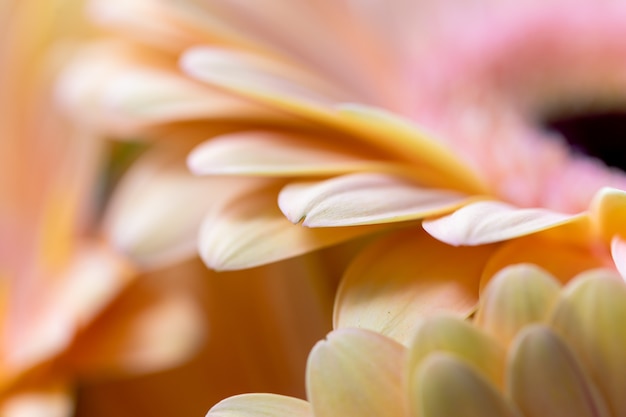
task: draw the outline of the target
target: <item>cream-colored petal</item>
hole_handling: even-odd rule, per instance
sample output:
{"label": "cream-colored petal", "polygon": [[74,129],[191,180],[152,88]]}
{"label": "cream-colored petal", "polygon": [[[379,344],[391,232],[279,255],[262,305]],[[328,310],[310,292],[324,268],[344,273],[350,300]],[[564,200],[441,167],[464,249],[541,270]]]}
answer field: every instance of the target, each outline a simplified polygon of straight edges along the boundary
{"label": "cream-colored petal", "polygon": [[594,270],[580,275],[563,290],[562,296],[555,308],[552,319],[552,325],[574,351],[589,372],[607,402],[613,416],[626,415],[626,398],[623,394],[626,387],[626,356],[623,351],[626,344],[626,330],[624,326],[626,319],[626,285],[619,275],[609,270]]}
{"label": "cream-colored petal", "polygon": [[325,341],[318,342],[310,354],[307,369],[307,395],[316,417],[352,416],[369,417],[389,416],[402,417],[407,416],[404,387],[404,364],[406,349],[398,343],[379,334],[359,329],[341,329],[330,333]]}
{"label": "cream-colored petal", "polygon": [[216,175],[225,174],[229,175],[282,176],[313,176],[339,174],[357,171],[373,171],[389,169],[391,164],[379,162],[351,150],[347,147],[339,146],[319,137],[292,132],[286,133],[266,131],[255,131],[223,135],[201,144],[192,151],[188,159],[189,168],[197,175]]}
{"label": "cream-colored petal", "polygon": [[411,404],[413,417],[472,417],[479,416],[502,417],[521,417],[520,413],[498,392],[496,388],[463,361],[446,354],[439,353],[430,355],[411,377]]}
{"label": "cream-colored petal", "polygon": [[313,417],[310,404],[303,400],[291,397],[273,394],[242,394],[223,400],[210,409],[206,417],[308,417]]}
{"label": "cream-colored petal", "polygon": [[506,346],[511,342],[517,333],[525,326],[532,323],[545,321],[552,306],[558,297],[561,287],[559,282],[546,271],[532,264],[517,264],[506,268],[497,273],[489,283],[481,295],[477,314],[475,318],[475,324]]}
{"label": "cream-colored petal", "polygon": [[586,220],[586,214],[573,215],[563,214],[539,208],[518,208],[501,202],[489,201],[483,201],[471,204],[462,208],[451,214],[438,219],[424,221],[424,229],[437,239],[452,245],[477,245],[501,241],[535,233],[545,230]]}
{"label": "cream-colored petal", "polygon": [[602,253],[584,245],[578,245],[569,241],[548,239],[542,238],[539,234],[513,240],[504,244],[498,249],[490,259],[485,268],[481,280],[480,289],[484,288],[491,279],[501,270],[512,264],[527,263],[535,264],[544,269],[562,283],[566,283],[579,273],[587,270],[611,265],[611,260]]}
{"label": "cream-colored petal", "polygon": [[68,384],[56,383],[42,382],[40,386],[25,387],[9,394],[5,394],[0,401],[0,414],[4,417],[72,417],[74,409],[74,399]]}
{"label": "cream-colored petal", "polygon": [[405,161],[414,164],[417,168],[413,175],[429,185],[476,193],[485,193],[486,187],[473,172],[448,149],[429,135],[419,131],[416,126],[405,120],[381,110],[355,105],[345,106],[339,111],[335,111],[330,107],[328,99],[320,97],[305,87],[309,81],[289,74],[281,75],[284,70],[272,68],[252,57],[228,56],[217,50],[195,48],[189,51],[183,56],[181,65],[185,71],[193,77],[289,113],[355,136],[372,145],[377,146]]}
{"label": "cream-colored petal", "polygon": [[436,241],[416,227],[400,232],[396,232],[372,245],[361,253],[352,263],[344,276],[337,294],[334,313],[334,328],[360,327],[377,331],[408,345],[417,320],[422,317],[429,316],[442,311],[447,311],[466,316],[473,310],[478,300],[478,282],[485,262],[493,250],[490,246],[470,248],[454,248]]}
{"label": "cream-colored petal", "polygon": [[614,235],[626,236],[626,222],[624,221],[626,210],[626,191],[610,188],[603,188],[595,195],[590,205],[591,216],[598,233],[608,241],[610,241]]}
{"label": "cream-colored petal", "polygon": [[302,221],[306,227],[330,227],[397,222],[420,219],[429,216],[449,212],[470,201],[466,195],[451,191],[423,188],[400,177],[379,173],[356,173],[323,181],[295,183],[288,184],[279,194],[279,206],[288,219],[296,224]]}
{"label": "cream-colored petal", "polygon": [[381,226],[374,225],[336,229],[312,229],[293,224],[286,219],[277,206],[276,199],[281,185],[256,179],[258,185],[254,192],[246,193],[236,197],[220,197],[221,204],[212,208],[203,221],[200,232],[199,247],[201,257],[209,267],[219,270],[230,270],[248,268],[289,258],[381,230]]}
{"label": "cream-colored petal", "polygon": [[469,323],[458,318],[446,315],[440,315],[421,320],[415,330],[409,351],[408,370],[412,371],[419,368],[426,359],[435,352],[443,352],[452,355],[473,366],[482,376],[496,386],[503,387],[506,351],[498,342]]}
{"label": "cream-colored petal", "polygon": [[144,267],[155,268],[193,256],[197,250],[197,237],[203,217],[216,200],[246,187],[245,180],[225,178],[199,178],[188,172],[184,161],[186,149],[180,148],[165,147],[154,149],[135,163],[116,188],[106,215],[105,231],[114,246],[131,257]]}
{"label": "cream-colored petal", "polygon": [[511,348],[509,366],[507,370],[507,392],[526,417],[611,417],[607,406],[593,383],[573,353],[559,336],[549,328],[543,325],[533,325],[527,327],[519,334]]}

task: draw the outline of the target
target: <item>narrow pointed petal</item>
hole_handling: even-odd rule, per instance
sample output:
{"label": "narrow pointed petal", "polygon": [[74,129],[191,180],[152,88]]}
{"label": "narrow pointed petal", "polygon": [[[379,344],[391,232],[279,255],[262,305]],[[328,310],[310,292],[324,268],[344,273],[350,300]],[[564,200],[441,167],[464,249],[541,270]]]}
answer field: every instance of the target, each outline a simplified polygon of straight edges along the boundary
{"label": "narrow pointed petal", "polygon": [[423,417],[472,417],[479,416],[502,417],[521,417],[520,413],[497,391],[495,387],[473,369],[462,361],[446,354],[433,354],[416,370],[411,379],[411,395],[413,415]]}
{"label": "narrow pointed petal", "polygon": [[357,329],[342,329],[330,333],[325,341],[319,342],[313,349],[309,358],[307,370],[307,395],[316,417],[353,416],[368,417],[391,416],[403,417],[407,414],[405,405],[403,385],[404,379],[403,369],[406,352],[404,347],[390,339],[375,333]]}
{"label": "narrow pointed petal", "polygon": [[626,287],[622,278],[612,271],[606,270],[595,270],[580,275],[569,285],[565,288],[562,296],[553,313],[552,324],[556,330],[566,341],[583,363],[600,390],[614,416],[626,415],[626,398],[623,394],[626,389],[626,358],[623,351],[626,344]]}
{"label": "narrow pointed petal", "polygon": [[611,417],[606,404],[600,396],[596,387],[570,349],[550,328],[542,325],[533,325],[524,329],[516,339],[512,347],[507,379],[508,391],[511,397],[526,417]]}
{"label": "narrow pointed petal", "polygon": [[197,175],[205,175],[209,174],[281,176],[314,176],[347,173],[357,171],[375,171],[389,168],[389,164],[375,161],[348,148],[325,142],[318,138],[293,132],[287,133],[259,131],[223,135],[201,144],[192,151],[188,159],[189,168]]}
{"label": "narrow pointed petal", "polygon": [[592,269],[610,266],[612,262],[611,259],[584,245],[579,245],[566,241],[541,238],[538,234],[506,242],[497,249],[484,269],[481,281],[480,288],[484,288],[499,271],[510,265],[522,263],[529,263],[534,264],[544,269],[562,283],[566,283],[579,273]]}
{"label": "narrow pointed petal", "polygon": [[420,131],[411,123],[384,111],[362,106],[346,106],[338,111],[329,106],[330,102],[327,97],[320,97],[294,81],[305,82],[302,78],[292,74],[280,75],[283,70],[269,67],[252,57],[225,56],[222,52],[204,48],[194,48],[183,55],[181,65],[190,76],[206,82],[226,89],[236,94],[317,123],[345,132],[390,152],[396,156],[419,167],[415,172],[425,184],[445,188],[450,188],[475,193],[486,193],[485,185],[466,164],[461,161],[448,149],[435,139]]}
{"label": "narrow pointed petal", "polygon": [[351,327],[360,327],[374,330],[406,344],[410,341],[417,319],[446,310],[466,317],[474,308],[478,300],[478,284],[483,266],[494,248],[487,246],[472,248],[454,248],[436,241],[417,228],[394,233],[377,242],[362,252],[352,263],[343,278],[335,301],[334,328]]}
{"label": "narrow pointed petal", "polygon": [[486,332],[506,346],[510,343],[518,332],[525,326],[532,323],[544,321],[557,298],[561,289],[560,283],[546,271],[531,264],[518,264],[506,268],[498,273],[489,283],[481,295],[478,312],[475,319],[475,323]]}
{"label": "narrow pointed petal", "polygon": [[478,245],[497,242],[531,234],[584,220],[587,215],[568,215],[537,208],[518,208],[501,202],[485,201],[471,204],[462,208],[451,214],[438,219],[424,221],[424,229],[437,239],[452,245]]}
{"label": "narrow pointed petal", "polygon": [[598,232],[609,242],[614,235],[626,236],[626,221],[624,221],[624,214],[626,211],[626,192],[624,191],[612,188],[602,188],[595,196],[591,203],[590,208],[591,215]]}
{"label": "narrow pointed petal", "polygon": [[436,215],[452,211],[469,201],[468,197],[462,194],[450,191],[422,188],[400,177],[385,174],[365,173],[357,173],[319,182],[292,183],[286,186],[279,194],[279,206],[288,219],[296,224],[303,220],[303,225],[310,227],[325,227],[348,226],[417,220],[431,215]]}
{"label": "narrow pointed petal", "polygon": [[245,193],[238,198],[221,196],[220,201],[224,204],[215,207],[207,214],[201,226],[199,242],[200,255],[209,267],[219,270],[230,270],[248,268],[289,258],[381,230],[381,227],[375,225],[335,229],[312,229],[293,224],[286,219],[277,206],[276,200],[280,185],[265,182],[253,192]]}
{"label": "narrow pointed petal", "polygon": [[258,417],[262,416],[269,417],[313,417],[310,404],[303,400],[291,397],[273,394],[242,394],[223,400],[210,409],[205,417]]}
{"label": "narrow pointed petal", "polygon": [[504,348],[498,344],[496,340],[491,338],[468,322],[446,315],[441,315],[428,318],[419,323],[412,339],[409,352],[408,369],[413,370],[419,368],[424,360],[434,353],[443,352],[454,356],[473,366],[485,378],[495,385],[501,387],[503,384],[506,353]]}

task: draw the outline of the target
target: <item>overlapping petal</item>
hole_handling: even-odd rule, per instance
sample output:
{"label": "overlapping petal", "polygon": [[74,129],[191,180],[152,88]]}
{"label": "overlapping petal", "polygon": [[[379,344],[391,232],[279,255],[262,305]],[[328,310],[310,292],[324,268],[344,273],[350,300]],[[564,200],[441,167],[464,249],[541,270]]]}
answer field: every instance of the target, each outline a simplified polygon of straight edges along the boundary
{"label": "overlapping petal", "polygon": [[269,415],[277,417],[308,417],[312,416],[311,407],[309,403],[303,400],[272,394],[244,394],[237,396],[231,397],[222,401],[211,408],[206,417],[251,417],[261,415]]}

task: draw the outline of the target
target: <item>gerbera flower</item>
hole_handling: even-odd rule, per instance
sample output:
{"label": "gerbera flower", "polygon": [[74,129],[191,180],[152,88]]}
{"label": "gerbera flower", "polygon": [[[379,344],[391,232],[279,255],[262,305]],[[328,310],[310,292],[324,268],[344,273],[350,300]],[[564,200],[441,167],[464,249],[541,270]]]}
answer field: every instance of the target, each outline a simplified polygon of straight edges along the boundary
{"label": "gerbera flower", "polygon": [[469,322],[443,314],[420,320],[408,347],[374,332],[351,328],[335,330],[315,346],[310,355],[306,375],[308,401],[271,394],[249,394],[226,399],[211,409],[207,416],[234,417],[264,415],[271,416],[418,416],[424,417],[489,415],[494,416],[542,416],[546,415],[619,416],[624,414],[626,404],[622,395],[624,380],[624,358],[623,354],[626,287],[621,276],[606,270],[592,270],[576,276],[564,287],[547,272],[531,264],[520,264],[501,270],[485,288],[476,316]]}

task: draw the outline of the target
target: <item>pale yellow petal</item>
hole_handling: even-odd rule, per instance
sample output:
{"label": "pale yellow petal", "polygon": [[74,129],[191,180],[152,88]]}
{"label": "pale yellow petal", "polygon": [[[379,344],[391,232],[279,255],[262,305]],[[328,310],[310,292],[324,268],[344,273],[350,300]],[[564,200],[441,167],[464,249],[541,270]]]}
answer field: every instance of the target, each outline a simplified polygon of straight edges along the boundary
{"label": "pale yellow petal", "polygon": [[541,325],[533,325],[524,329],[516,339],[511,348],[507,379],[507,392],[526,417],[611,417],[606,404],[599,395],[598,390],[568,346],[548,327]]}
{"label": "pale yellow petal", "polygon": [[477,314],[474,322],[479,327],[506,346],[511,342],[517,333],[525,326],[532,323],[545,321],[552,306],[558,297],[561,287],[557,280],[544,270],[532,264],[517,264],[503,269],[494,276],[481,295]]}
{"label": "pale yellow petal", "polygon": [[295,223],[303,222],[303,225],[310,227],[325,227],[348,226],[396,222],[421,219],[427,216],[449,212],[470,201],[466,195],[451,191],[423,188],[401,177],[374,173],[356,173],[323,181],[292,183],[287,185],[279,194],[279,206],[288,219]]}
{"label": "pale yellow petal", "polygon": [[589,372],[608,404],[613,416],[626,415],[626,398],[623,394],[626,387],[626,356],[623,351],[626,344],[626,287],[622,278],[613,271],[605,270],[595,270],[580,275],[566,288],[553,314],[552,325],[574,351]]}
{"label": "pale yellow petal", "polygon": [[344,329],[334,331],[327,336],[327,340],[319,342],[313,349],[310,355],[307,368],[307,395],[316,417],[352,416],[367,417],[391,416],[396,417],[405,417],[407,413],[403,387],[404,377],[404,364],[406,349],[401,345],[379,334],[357,329]]}
{"label": "pale yellow petal", "polygon": [[411,404],[414,416],[425,417],[473,417],[478,416],[501,417],[521,417],[520,413],[497,391],[495,387],[464,362],[449,355],[440,353],[431,355],[416,371],[411,378]]}
{"label": "pale yellow petal", "polygon": [[539,266],[548,272],[562,283],[566,283],[579,273],[587,270],[610,265],[611,259],[584,245],[579,245],[566,241],[541,238],[538,234],[507,242],[499,248],[490,259],[483,272],[480,287],[484,288],[494,275],[507,266],[520,263],[531,263]]}
{"label": "pale yellow petal", "polygon": [[531,234],[584,220],[587,215],[569,215],[538,208],[519,208],[500,202],[488,201],[474,203],[464,207],[451,214],[438,219],[424,221],[424,227],[426,231],[441,241],[454,245],[477,245],[502,241]]}
{"label": "pale yellow petal", "polygon": [[454,248],[436,241],[424,233],[417,226],[411,229],[394,233],[377,242],[365,250],[356,258],[347,271],[339,288],[335,304],[334,319],[334,328],[359,327],[375,330],[408,345],[417,319],[447,310],[465,317],[473,310],[478,300],[478,284],[483,266],[493,249],[489,246],[470,248]]}
{"label": "pale yellow petal", "polygon": [[242,394],[223,400],[210,409],[206,417],[308,417],[313,417],[310,404],[303,400],[291,397],[273,394]]}
{"label": "pale yellow petal", "polygon": [[624,191],[612,188],[603,188],[595,195],[590,207],[591,216],[598,233],[605,238],[607,242],[611,240],[614,235],[626,236],[626,223],[624,220],[624,215],[626,212],[626,192]]}
{"label": "pale yellow petal", "polygon": [[458,318],[446,315],[440,315],[421,320],[414,333],[409,350],[408,370],[412,371],[418,369],[427,358],[434,353],[441,352],[452,355],[473,366],[482,376],[492,384],[499,387],[503,386],[506,355],[505,349],[496,341],[469,323]]}
{"label": "pale yellow petal", "polygon": [[225,174],[229,175],[282,176],[313,176],[339,174],[357,171],[376,171],[390,168],[390,164],[373,160],[363,152],[354,152],[346,146],[339,146],[319,137],[293,132],[286,133],[266,131],[252,131],[219,136],[196,147],[188,157],[188,166],[197,175],[216,175]]}
{"label": "pale yellow petal", "polygon": [[281,185],[266,182],[257,187],[256,191],[238,197],[220,197],[221,205],[212,208],[203,221],[200,232],[199,243],[200,255],[209,267],[219,270],[230,270],[248,268],[286,259],[381,230],[381,226],[374,225],[334,229],[312,229],[296,225],[287,220],[277,207],[276,198]]}

